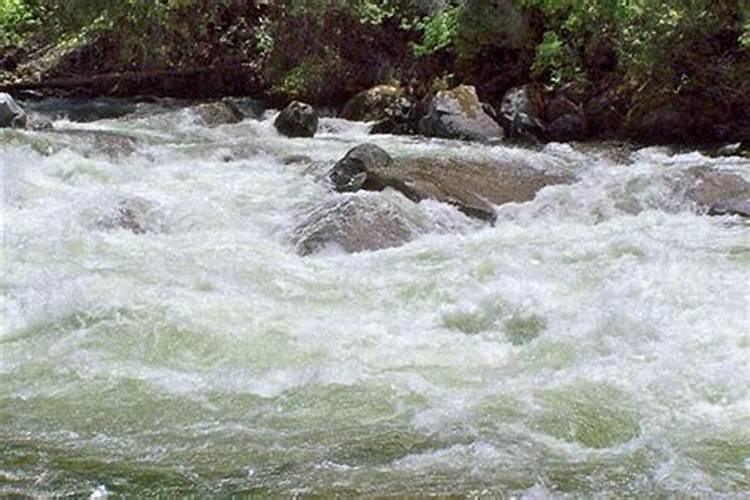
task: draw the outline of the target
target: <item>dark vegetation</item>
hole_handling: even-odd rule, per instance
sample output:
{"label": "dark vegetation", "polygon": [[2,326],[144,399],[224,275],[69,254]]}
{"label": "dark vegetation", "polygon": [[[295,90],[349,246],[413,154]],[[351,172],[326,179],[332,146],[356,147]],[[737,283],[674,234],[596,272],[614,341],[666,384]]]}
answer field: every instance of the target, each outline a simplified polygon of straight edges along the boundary
{"label": "dark vegetation", "polygon": [[529,83],[547,104],[562,96],[565,102],[586,110],[588,135],[624,135],[657,141],[722,141],[750,139],[750,0],[119,0],[0,0],[0,87],[13,91],[35,88],[44,92],[92,95],[164,95],[199,98],[236,94],[260,95],[278,105],[296,98],[317,105],[342,106],[354,93],[381,83],[395,83],[415,98],[462,82],[475,85],[481,98],[497,108],[510,88]]}

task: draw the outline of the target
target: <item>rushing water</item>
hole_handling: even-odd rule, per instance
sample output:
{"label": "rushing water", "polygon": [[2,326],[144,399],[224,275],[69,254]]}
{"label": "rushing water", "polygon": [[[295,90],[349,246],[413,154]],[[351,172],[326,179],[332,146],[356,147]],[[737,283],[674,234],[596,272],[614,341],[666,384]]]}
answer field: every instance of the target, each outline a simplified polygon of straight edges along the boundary
{"label": "rushing water", "polygon": [[[750,161],[649,148],[627,153],[554,144],[539,152],[518,148],[367,135],[367,125],[326,118],[316,139],[285,139],[274,132],[271,117],[212,128],[201,126],[189,110],[80,124],[58,119],[55,132],[0,131],[2,178],[2,276],[0,280],[0,494],[96,496],[287,494],[507,494],[530,498],[584,495],[742,497],[750,493],[750,226],[739,218],[703,216],[664,179],[687,168],[705,164],[750,176]],[[369,139],[396,155],[449,155],[522,159],[540,168],[575,173],[577,183],[544,189],[533,202],[499,207],[496,226],[482,226],[450,207],[432,202],[412,204],[393,191],[366,194],[400,204],[433,228],[402,247],[350,255],[332,249],[302,258],[292,248],[293,228],[313,207],[336,197],[322,179],[328,168],[352,146]],[[154,202],[148,233],[139,234],[102,225],[119,201],[134,196]],[[129,134],[138,142],[111,145],[93,130]],[[307,155],[312,161],[284,165],[287,155]]]}

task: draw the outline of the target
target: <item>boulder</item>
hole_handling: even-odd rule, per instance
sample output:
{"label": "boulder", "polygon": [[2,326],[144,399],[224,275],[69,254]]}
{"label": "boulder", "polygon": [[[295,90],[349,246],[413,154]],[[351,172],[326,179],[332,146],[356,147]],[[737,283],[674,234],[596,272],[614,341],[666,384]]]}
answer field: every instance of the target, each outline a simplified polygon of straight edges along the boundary
{"label": "boulder", "polygon": [[694,167],[685,172],[687,183],[686,198],[711,215],[739,215],[750,218],[750,183],[738,174],[706,167]]}
{"label": "boulder", "polygon": [[679,95],[669,94],[649,94],[643,91],[643,95],[637,95],[633,98],[624,123],[624,133],[631,138],[645,143],[660,144],[685,144],[706,143],[718,141],[728,141],[732,136],[728,132],[732,126],[726,122],[731,118],[731,107],[727,103],[703,95],[691,94]]}
{"label": "boulder", "polygon": [[682,108],[677,103],[666,103],[648,110],[635,108],[628,114],[625,125],[627,136],[648,143],[685,143],[693,142],[692,131],[694,119],[689,110]]}
{"label": "boulder", "polygon": [[482,104],[479,99],[473,86],[461,85],[450,90],[437,92],[430,100],[424,117],[419,120],[418,129],[420,134],[430,137],[483,141],[498,140],[504,138],[504,132],[502,127],[486,113]]}
{"label": "boulder", "polygon": [[274,125],[279,133],[292,138],[305,137],[313,137],[317,131],[319,118],[317,113],[312,106],[298,101],[294,101],[281,111],[275,120]]}
{"label": "boulder", "polygon": [[545,101],[543,90],[537,86],[529,84],[511,89],[506,93],[502,101],[500,111],[500,121],[510,137],[538,142],[544,137],[545,131]]}
{"label": "boulder", "polygon": [[586,118],[582,112],[565,114],[557,118],[546,126],[546,135],[547,139],[560,142],[582,140],[587,138],[588,132],[588,128]]}
{"label": "boulder", "polygon": [[376,121],[389,119],[405,121],[413,104],[411,100],[405,97],[402,89],[392,85],[379,85],[357,94],[348,101],[339,116],[344,119],[358,121]]}
{"label": "boulder", "polygon": [[352,149],[340,160],[335,165],[328,175],[333,185],[334,189],[340,192],[351,192],[358,191],[364,184],[367,179],[367,173],[390,166],[393,160],[387,152],[378,146],[370,143],[360,145]]}
{"label": "boulder", "polygon": [[195,116],[198,123],[207,127],[215,127],[221,125],[238,123],[242,121],[245,117],[241,110],[229,100],[223,100],[214,102],[206,103],[195,106],[190,109]]}
{"label": "boulder", "polygon": [[611,137],[615,135],[622,125],[624,115],[620,112],[616,96],[607,93],[603,93],[590,98],[584,105],[584,111],[589,129],[594,136],[601,137]]}
{"label": "boulder", "polygon": [[418,232],[400,207],[381,196],[368,196],[344,195],[313,210],[293,231],[292,242],[299,255],[310,255],[331,247],[336,247],[348,253],[377,250],[401,245],[412,239]]}
{"label": "boulder", "polygon": [[7,93],[0,93],[0,128],[22,128],[26,127],[28,120],[28,116],[20,105]]}
{"label": "boulder", "polygon": [[[467,215],[492,222],[496,219],[495,206],[511,202],[524,202],[532,200],[538,191],[547,186],[571,182],[572,178],[558,174],[545,173],[527,165],[493,160],[471,160],[456,158],[440,158],[426,157],[385,160],[385,152],[373,145],[363,145],[349,152],[360,156],[336,165],[330,175],[334,187],[344,186],[349,192],[358,189],[379,190],[389,187],[401,192],[408,198],[416,202],[426,199],[452,204]],[[357,153],[357,149],[365,147],[370,154],[366,157]]]}

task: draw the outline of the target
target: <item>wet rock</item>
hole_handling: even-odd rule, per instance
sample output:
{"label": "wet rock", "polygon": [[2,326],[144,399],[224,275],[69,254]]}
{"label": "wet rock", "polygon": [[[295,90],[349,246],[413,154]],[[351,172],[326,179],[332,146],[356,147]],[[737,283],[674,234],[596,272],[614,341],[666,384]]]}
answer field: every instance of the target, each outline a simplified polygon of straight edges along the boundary
{"label": "wet rock", "polygon": [[374,121],[390,119],[395,120],[406,120],[413,103],[409,98],[405,97],[402,89],[392,85],[379,85],[355,95],[347,102],[342,111],[340,117],[344,119],[358,121]]}
{"label": "wet rock", "polygon": [[505,95],[501,103],[500,116],[501,122],[510,137],[514,138],[539,142],[544,136],[545,131],[544,120],[545,101],[542,89],[533,85],[526,85],[510,89]]}
{"label": "wet rock", "polygon": [[22,128],[26,127],[28,120],[28,116],[21,106],[7,93],[0,93],[0,128]]}
{"label": "wet rock", "polygon": [[306,163],[311,163],[313,160],[309,156],[303,155],[288,155],[281,159],[282,164],[286,165],[290,165]]}
{"label": "wet rock", "polygon": [[115,119],[125,117],[136,112],[139,104],[130,99],[112,98],[79,99],[61,98],[51,98],[36,103],[30,104],[29,109],[55,119],[65,119],[75,122],[90,122],[107,119]]}
{"label": "wet rock", "polygon": [[132,136],[116,132],[104,130],[87,130],[58,128],[50,131],[56,135],[67,136],[85,140],[90,146],[91,150],[86,152],[84,156],[90,156],[92,154],[102,153],[112,158],[118,158],[132,154],[136,151],[138,144],[138,139]]}
{"label": "wet rock", "polygon": [[417,132],[416,131],[413,123],[408,117],[404,119],[394,118],[387,118],[376,123],[370,130],[370,134],[381,134],[404,135],[411,135]]}
{"label": "wet rock", "polygon": [[26,125],[27,129],[38,131],[48,131],[54,128],[52,121],[46,118],[36,114],[31,114]]}
{"label": "wet rock", "polygon": [[128,230],[136,234],[142,234],[158,230],[159,226],[159,208],[157,204],[147,199],[140,197],[135,197],[120,200],[110,214],[100,218],[97,222],[97,226],[103,229],[123,229]]}
{"label": "wet rock", "polygon": [[689,111],[670,106],[664,106],[647,111],[640,115],[631,114],[628,118],[626,126],[628,135],[633,138],[650,143],[685,143],[691,141],[691,134],[689,130],[692,125],[693,119]]}
{"label": "wet rock", "polygon": [[738,215],[750,218],[750,183],[739,175],[731,172],[718,170],[707,167],[696,167],[686,171],[685,175],[688,186],[686,192],[687,198],[710,215]]}
{"label": "wet rock", "polygon": [[731,106],[721,101],[717,101],[702,95],[688,95],[656,94],[652,95],[635,96],[624,122],[624,132],[626,136],[645,143],[658,144],[684,144],[707,143],[717,141],[728,141],[727,130]]}
{"label": "wet rock", "polygon": [[317,113],[312,106],[296,101],[294,101],[281,111],[275,120],[274,124],[279,133],[292,138],[303,137],[313,137],[317,131],[319,118]]}
{"label": "wet rock", "polygon": [[245,118],[244,114],[229,100],[201,104],[197,106],[190,108],[197,118],[198,122],[202,125],[208,127],[215,127],[221,125],[239,123]]}
{"label": "wet rock", "polygon": [[377,250],[399,246],[411,240],[417,232],[399,206],[386,200],[382,197],[347,195],[326,203],[312,211],[293,231],[292,241],[298,254],[303,255],[310,255],[331,247],[336,247],[348,253]]}
{"label": "wet rock", "polygon": [[[495,221],[495,206],[511,202],[524,202],[532,200],[538,191],[547,186],[571,182],[571,178],[562,175],[545,173],[526,165],[499,161],[424,157],[387,160],[387,153],[375,145],[363,145],[351,151],[351,160],[339,162],[329,175],[336,189],[351,191],[362,189],[378,191],[390,186],[415,202],[430,199],[453,205],[466,214],[486,221]],[[358,148],[363,148],[369,155],[354,154]]]}
{"label": "wet rock", "polygon": [[450,90],[438,92],[429,102],[425,116],[419,120],[418,129],[420,134],[430,137],[483,141],[499,140],[504,137],[503,128],[486,113],[479,99],[473,86],[461,85]]}
{"label": "wet rock", "polygon": [[340,160],[336,164],[332,170],[328,174],[335,190],[342,192],[353,192],[359,190],[364,184],[367,179],[367,172],[389,167],[393,160],[387,152],[378,146],[370,143],[360,145],[352,149]]}
{"label": "wet rock", "polygon": [[136,138],[122,134],[112,133],[95,133],[93,136],[93,144],[96,149],[113,158],[117,158],[130,155],[136,151],[138,143]]}
{"label": "wet rock", "polygon": [[623,120],[623,116],[619,109],[619,104],[615,96],[605,93],[593,97],[584,103],[584,111],[589,128],[592,134],[597,137],[610,137],[615,135],[622,125]]}
{"label": "wet rock", "polygon": [[232,107],[237,111],[245,118],[261,119],[266,109],[265,105],[259,100],[247,97],[226,97],[221,101]]}
{"label": "wet rock", "polygon": [[546,136],[549,140],[561,142],[565,142],[585,139],[588,134],[588,128],[585,116],[581,111],[576,113],[564,114],[547,125],[546,130]]}
{"label": "wet rock", "polygon": [[581,106],[561,92],[548,102],[546,109],[546,138],[553,141],[564,142],[586,139],[588,133],[588,129],[586,117]]}
{"label": "wet rock", "polygon": [[746,155],[750,154],[750,143],[737,142],[732,144],[727,144],[717,148],[712,152],[714,156],[731,156]]}

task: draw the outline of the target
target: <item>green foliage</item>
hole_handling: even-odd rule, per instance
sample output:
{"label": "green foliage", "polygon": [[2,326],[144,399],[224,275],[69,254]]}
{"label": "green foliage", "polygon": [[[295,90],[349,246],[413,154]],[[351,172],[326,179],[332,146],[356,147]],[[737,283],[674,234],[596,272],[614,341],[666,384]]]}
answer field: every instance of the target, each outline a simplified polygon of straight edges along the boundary
{"label": "green foliage", "polygon": [[[31,33],[48,46],[81,47],[102,39],[107,51],[88,58],[109,68],[201,65],[226,60],[260,63],[277,93],[292,96],[308,95],[327,86],[332,74],[346,85],[363,85],[373,78],[361,74],[379,71],[378,65],[411,64],[407,48],[417,58],[439,53],[455,56],[459,75],[464,67],[479,67],[488,54],[504,56],[531,71],[531,76],[555,85],[583,78],[596,79],[601,52],[612,60],[606,71],[617,71],[622,78],[636,82],[652,81],[671,89],[705,84],[706,60],[717,60],[713,73],[720,74],[722,61],[750,56],[750,0],[440,0],[274,0],[267,2],[248,0],[0,0],[0,47],[19,44]],[[439,68],[446,74],[453,68]]]}
{"label": "green foliage", "polygon": [[[586,62],[586,51],[596,44],[606,43],[616,53],[619,70],[631,79],[640,80],[649,78],[667,83],[690,80],[692,74],[699,72],[697,57],[705,57],[716,49],[711,44],[712,37],[731,26],[738,13],[738,5],[735,1],[713,0],[520,0],[523,7],[539,9],[546,17],[547,31],[536,50],[536,57],[533,69],[538,74],[548,74],[552,83],[569,80],[581,74]],[[738,43],[747,46],[750,42],[747,26]]]}
{"label": "green foliage", "polygon": [[544,34],[543,40],[537,45],[535,59],[532,69],[535,74],[541,74],[548,73],[550,83],[554,85],[558,85],[580,75],[581,70],[576,61],[569,48],[556,32],[549,31]]}
{"label": "green foliage", "polygon": [[509,0],[466,0],[459,15],[459,25],[456,40],[456,47],[458,55],[461,59],[467,60],[479,55],[484,47],[511,49],[523,48],[531,42],[530,34],[520,6]]}
{"label": "green foliage", "polygon": [[21,40],[23,34],[34,25],[34,16],[22,0],[0,0],[0,46],[4,46],[16,44]]}
{"label": "green foliage", "polygon": [[412,44],[412,49],[415,55],[422,56],[433,54],[452,45],[458,32],[459,23],[459,19],[462,9],[456,6],[448,8],[440,12],[431,17],[425,17],[418,20],[413,27],[417,30],[421,32],[422,38],[421,42]]}
{"label": "green foliage", "polygon": [[304,59],[297,65],[286,73],[274,83],[270,93],[290,99],[305,100],[324,92],[324,86],[326,82],[336,77],[335,73],[341,69],[340,59],[333,53],[329,53],[324,57],[311,56]]}

